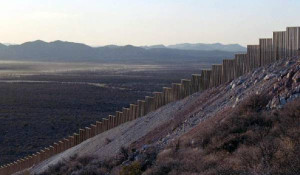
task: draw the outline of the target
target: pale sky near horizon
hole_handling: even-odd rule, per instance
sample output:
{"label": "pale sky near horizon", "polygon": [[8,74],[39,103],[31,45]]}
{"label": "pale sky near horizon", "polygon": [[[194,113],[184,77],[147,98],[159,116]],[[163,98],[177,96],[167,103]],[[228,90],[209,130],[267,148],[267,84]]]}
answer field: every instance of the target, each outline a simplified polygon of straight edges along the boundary
{"label": "pale sky near horizon", "polygon": [[128,44],[137,45],[145,45],[187,43],[211,43],[220,42],[226,44],[236,43],[244,45],[258,43],[258,38],[272,37],[272,31],[284,30],[288,26],[300,26],[300,0],[0,0],[0,43],[10,43],[19,44],[28,41],[39,40],[50,41],[59,40],[83,43],[93,46],[98,46],[111,44],[124,45]]}

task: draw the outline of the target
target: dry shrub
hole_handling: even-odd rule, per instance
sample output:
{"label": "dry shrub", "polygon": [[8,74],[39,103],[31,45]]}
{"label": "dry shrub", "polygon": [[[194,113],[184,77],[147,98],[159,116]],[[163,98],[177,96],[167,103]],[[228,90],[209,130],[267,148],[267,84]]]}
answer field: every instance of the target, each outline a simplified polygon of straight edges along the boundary
{"label": "dry shrub", "polygon": [[120,149],[119,153],[116,158],[120,164],[121,163],[126,160],[127,160],[129,156],[129,152],[128,148],[126,148],[122,146]]}
{"label": "dry shrub", "polygon": [[127,166],[122,167],[122,169],[120,173],[120,175],[140,175],[142,174],[141,165],[139,162],[136,161],[131,164]]}
{"label": "dry shrub", "polygon": [[15,173],[15,175],[30,175],[30,171],[26,169],[26,170],[19,172]]}
{"label": "dry shrub", "polygon": [[101,171],[101,169],[99,167],[103,164],[102,162],[98,162],[96,157],[90,156],[76,157],[78,156],[73,156],[67,161],[62,161],[55,165],[49,167],[49,169],[45,172],[41,174],[45,175],[62,174],[82,175],[90,175],[103,174],[108,171]]}
{"label": "dry shrub", "polygon": [[112,142],[112,140],[108,138],[105,139],[105,144],[108,144]]}
{"label": "dry shrub", "polygon": [[[65,175],[99,175],[112,174],[112,172],[116,171],[117,167],[119,166],[125,161],[129,158],[130,152],[127,148],[123,147],[120,150],[119,155],[114,158],[102,161],[100,161],[97,157],[89,155],[90,156],[82,156],[80,157],[76,155],[72,156],[71,156],[69,160],[64,160],[54,165],[49,167],[49,169],[45,172],[40,174],[45,175],[51,175],[55,174],[60,175],[60,174]],[[120,173],[116,173],[114,174],[118,174]]]}
{"label": "dry shrub", "polygon": [[268,98],[260,95],[256,95],[247,99],[234,109],[229,109],[221,116],[215,116],[205,121],[181,138],[180,142],[174,142],[165,150],[159,153],[156,161],[156,165],[147,170],[145,174],[211,174],[224,174],[222,175],[243,174],[247,175],[254,174],[285,174],[294,175],[299,174],[300,168],[300,99],[287,104],[283,109],[270,111],[265,108],[268,102]]}

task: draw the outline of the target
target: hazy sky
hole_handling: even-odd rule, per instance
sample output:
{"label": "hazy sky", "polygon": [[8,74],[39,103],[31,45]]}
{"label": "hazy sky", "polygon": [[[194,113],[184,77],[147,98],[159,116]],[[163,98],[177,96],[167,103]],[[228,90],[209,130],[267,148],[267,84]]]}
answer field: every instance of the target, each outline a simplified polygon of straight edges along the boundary
{"label": "hazy sky", "polygon": [[46,41],[62,40],[67,41],[80,42],[95,46],[111,44],[126,45],[126,44],[141,45],[165,44],[186,43],[184,42],[195,43],[199,42],[206,43],[222,42],[220,43],[258,44],[258,37],[271,37],[274,30],[284,30],[286,26],[300,26],[300,0],[0,0],[0,43],[16,43],[16,44],[39,39]]}

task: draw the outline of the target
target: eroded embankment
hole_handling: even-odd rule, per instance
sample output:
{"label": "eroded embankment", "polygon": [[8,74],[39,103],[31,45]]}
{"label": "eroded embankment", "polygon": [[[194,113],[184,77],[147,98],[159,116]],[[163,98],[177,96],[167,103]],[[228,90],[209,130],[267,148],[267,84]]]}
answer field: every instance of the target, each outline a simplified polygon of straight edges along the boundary
{"label": "eroded embankment", "polygon": [[49,165],[53,165],[62,160],[68,160],[69,157],[76,154],[79,156],[94,155],[98,156],[100,160],[108,159],[115,156],[119,151],[122,146],[140,149],[150,144],[160,149],[164,148],[167,144],[191,130],[201,122],[210,117],[215,115],[224,113],[230,108],[234,107],[246,98],[254,94],[264,94],[269,96],[270,100],[268,104],[268,108],[280,108],[287,102],[299,97],[300,95],[300,63],[299,58],[291,58],[282,60],[267,66],[259,68],[229,83],[198,93],[192,95],[180,101],[169,104],[141,118],[121,125],[103,133],[82,143],[35,166],[31,170],[32,173],[40,173],[46,170]]}

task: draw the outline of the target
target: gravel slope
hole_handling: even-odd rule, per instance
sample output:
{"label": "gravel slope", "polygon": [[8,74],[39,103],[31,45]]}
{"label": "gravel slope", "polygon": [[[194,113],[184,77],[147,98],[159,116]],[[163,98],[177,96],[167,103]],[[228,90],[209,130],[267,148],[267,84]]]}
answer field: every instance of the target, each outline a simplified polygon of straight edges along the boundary
{"label": "gravel slope", "polygon": [[[169,104],[168,105],[148,114],[148,115],[133,121],[125,123],[117,127],[105,132],[100,134],[95,137],[89,139],[80,144],[75,147],[69,149],[64,152],[50,158],[39,164],[31,169],[31,173],[40,173],[46,169],[50,165],[52,165],[75,154],[79,156],[91,154],[99,156],[102,159],[110,158],[112,156],[116,155],[121,147],[123,146],[127,147],[128,146],[135,141],[136,141],[154,129],[162,124],[167,123],[176,113],[181,108],[196,99],[195,96],[187,99]],[[108,144],[106,140],[111,140]]]}

